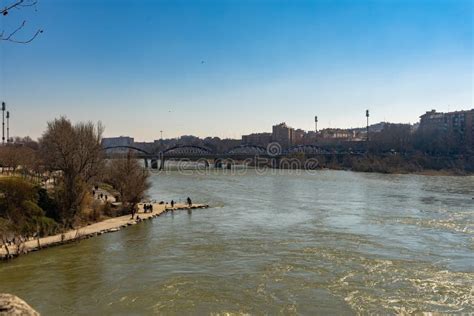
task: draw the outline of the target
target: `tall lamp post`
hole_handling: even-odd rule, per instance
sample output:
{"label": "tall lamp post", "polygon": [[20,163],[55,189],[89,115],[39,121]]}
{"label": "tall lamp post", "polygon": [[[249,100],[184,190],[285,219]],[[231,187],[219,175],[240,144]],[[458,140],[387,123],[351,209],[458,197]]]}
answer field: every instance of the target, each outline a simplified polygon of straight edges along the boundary
{"label": "tall lamp post", "polygon": [[2,102],[2,145],[4,145],[5,141],[5,114],[6,106],[5,102]]}
{"label": "tall lamp post", "polygon": [[9,127],[9,123],[10,115],[9,111],[6,112],[7,126],[7,144],[11,143],[10,142],[10,138],[9,134],[10,135],[9,131],[10,131]]}
{"label": "tall lamp post", "polygon": [[318,130],[318,118],[319,117],[315,116],[315,132],[319,131]]}
{"label": "tall lamp post", "polygon": [[367,108],[366,112],[367,124],[367,143],[369,140],[369,111]]}

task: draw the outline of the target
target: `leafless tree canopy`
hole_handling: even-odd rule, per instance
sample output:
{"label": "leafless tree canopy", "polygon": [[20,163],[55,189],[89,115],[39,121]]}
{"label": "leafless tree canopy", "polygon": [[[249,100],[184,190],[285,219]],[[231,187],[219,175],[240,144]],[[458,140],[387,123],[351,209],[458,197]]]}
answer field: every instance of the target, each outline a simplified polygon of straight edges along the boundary
{"label": "leafless tree canopy", "polygon": [[14,173],[20,165],[24,170],[34,169],[36,166],[36,151],[30,147],[24,146],[9,145],[9,146],[0,147],[0,165],[2,168],[2,173],[8,172],[9,173]]}
{"label": "leafless tree canopy", "polygon": [[80,210],[80,206],[88,189],[92,186],[94,179],[99,173],[102,167],[103,157],[102,158],[101,137],[103,132],[103,128],[100,122],[95,126],[92,122],[84,123],[79,123],[74,125],[67,119],[63,117],[48,123],[47,129],[40,140],[40,155],[45,166],[50,171],[60,171],[62,175],[61,180],[61,184],[56,191],[57,199],[60,204],[64,217],[70,226]]}
{"label": "leafless tree canopy", "polygon": [[[37,36],[44,31],[41,29],[37,29],[33,34],[29,33],[26,37],[21,35],[27,25],[27,21],[23,20],[22,22],[13,29],[7,30],[0,30],[0,41],[6,41],[16,43],[26,44],[32,42]],[[1,16],[5,19],[11,15],[19,11],[27,9],[32,9],[36,10],[37,0],[0,0],[0,12]]]}
{"label": "leafless tree canopy", "polygon": [[110,162],[107,169],[107,181],[120,193],[120,199],[125,207],[129,209],[133,216],[135,212],[137,204],[145,198],[145,195],[150,186],[149,179],[149,172],[140,165],[137,159],[130,154],[129,154],[124,159],[115,159]]}

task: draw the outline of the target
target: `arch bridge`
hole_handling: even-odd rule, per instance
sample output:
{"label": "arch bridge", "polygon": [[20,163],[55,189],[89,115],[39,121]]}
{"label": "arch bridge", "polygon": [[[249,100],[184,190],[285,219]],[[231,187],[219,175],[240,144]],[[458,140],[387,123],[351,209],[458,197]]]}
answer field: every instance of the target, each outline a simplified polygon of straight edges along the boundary
{"label": "arch bridge", "polygon": [[[108,158],[122,158],[126,154],[123,150],[128,150],[128,152],[133,151],[138,153],[135,157],[144,159],[144,164],[147,169],[149,167],[148,162],[149,158],[151,161],[151,167],[157,170],[157,161],[159,160],[159,156],[157,154],[151,153],[143,149],[137,147],[124,145],[120,145],[116,146],[109,146],[102,148]],[[120,152],[113,151],[115,150],[121,150]]]}
{"label": "arch bridge", "polygon": [[207,147],[192,145],[178,145],[171,147],[159,152],[150,152],[138,147],[122,145],[123,146],[112,146],[104,147],[103,149],[109,158],[116,158],[124,155],[124,152],[114,152],[113,149],[119,149],[133,151],[137,153],[137,158],[142,158],[145,162],[145,166],[148,167],[148,160],[151,160],[151,167],[154,169],[164,169],[165,160],[204,160],[207,167],[209,164],[208,160],[213,160],[215,166],[220,166],[226,160],[239,160],[264,158],[279,159],[294,155],[302,152],[307,158],[322,155],[339,155],[343,153],[333,152],[316,145],[296,145],[283,150],[277,145],[271,149],[272,143],[266,148],[261,146],[245,144],[234,147],[227,151],[222,153],[218,153]]}

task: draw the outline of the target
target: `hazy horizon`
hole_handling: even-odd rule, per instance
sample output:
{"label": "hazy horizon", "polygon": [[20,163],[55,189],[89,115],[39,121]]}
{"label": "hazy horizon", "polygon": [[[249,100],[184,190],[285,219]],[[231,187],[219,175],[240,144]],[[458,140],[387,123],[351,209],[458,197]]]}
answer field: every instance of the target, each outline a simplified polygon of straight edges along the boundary
{"label": "hazy horizon", "polygon": [[347,128],[365,126],[365,109],[370,109],[372,122],[414,123],[428,110],[448,111],[473,109],[473,35],[473,2],[436,0],[430,1],[258,1],[75,1],[39,0],[36,11],[28,9],[14,10],[4,20],[3,28],[12,29],[25,18],[28,27],[18,36],[26,37],[40,27],[45,32],[28,45],[0,42],[0,100],[6,102],[11,114],[11,135],[39,137],[46,126],[46,122],[62,115],[74,121],[87,120],[102,121],[106,127],[105,136],[129,135],[140,141],[158,139],[162,129],[164,139],[186,135],[238,138],[243,134],[271,131],[271,126],[280,122],[307,130],[314,130],[314,115],[319,117],[319,128],[334,127]]}

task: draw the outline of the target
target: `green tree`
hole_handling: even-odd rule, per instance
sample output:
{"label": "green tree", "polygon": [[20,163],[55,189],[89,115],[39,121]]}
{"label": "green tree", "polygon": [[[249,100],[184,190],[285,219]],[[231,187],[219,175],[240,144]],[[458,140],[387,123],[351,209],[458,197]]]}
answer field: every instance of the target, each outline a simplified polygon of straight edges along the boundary
{"label": "green tree", "polygon": [[54,219],[57,223],[61,221],[61,215],[59,211],[59,207],[55,199],[51,198],[47,190],[43,188],[39,188],[38,191],[38,206],[44,210],[47,217]]}
{"label": "green tree", "polygon": [[9,233],[10,235],[18,237],[28,237],[34,235],[44,235],[50,232],[55,226],[54,220],[45,216],[45,212],[37,205],[37,201],[38,197],[36,188],[30,183],[18,178],[6,178],[0,180],[0,217],[2,220],[1,224],[5,234]]}

